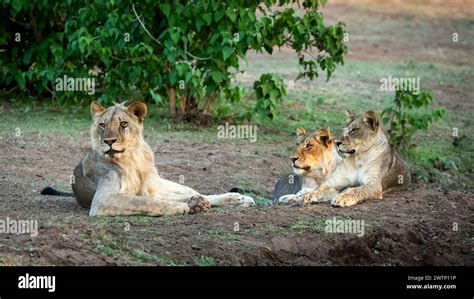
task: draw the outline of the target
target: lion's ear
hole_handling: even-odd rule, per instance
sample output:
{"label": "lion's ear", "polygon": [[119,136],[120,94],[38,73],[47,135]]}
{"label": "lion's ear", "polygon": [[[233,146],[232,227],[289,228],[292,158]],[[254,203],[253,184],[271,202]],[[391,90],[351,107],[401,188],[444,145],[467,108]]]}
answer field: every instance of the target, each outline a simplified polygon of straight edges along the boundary
{"label": "lion's ear", "polygon": [[328,147],[332,142],[332,137],[329,128],[325,128],[317,131],[315,135],[316,139],[325,146]]}
{"label": "lion's ear", "polygon": [[96,101],[92,101],[90,105],[90,112],[93,118],[101,114],[105,111],[105,108],[97,102]]}
{"label": "lion's ear", "polygon": [[307,135],[307,133],[305,129],[300,127],[301,128],[297,128],[296,133],[297,137],[297,141],[298,143],[302,141]]}
{"label": "lion's ear", "polygon": [[351,111],[350,110],[346,110],[346,117],[347,117],[346,121],[348,122],[352,121],[355,117],[355,114]]}
{"label": "lion's ear", "polygon": [[137,117],[140,123],[142,123],[147,113],[147,107],[145,103],[141,102],[135,102],[127,106],[128,111]]}
{"label": "lion's ear", "polygon": [[307,133],[305,129],[301,127],[296,129],[296,133],[297,137],[301,137],[306,135]]}
{"label": "lion's ear", "polygon": [[364,121],[373,131],[377,131],[379,127],[379,118],[376,113],[372,111],[368,111],[364,116],[363,122]]}

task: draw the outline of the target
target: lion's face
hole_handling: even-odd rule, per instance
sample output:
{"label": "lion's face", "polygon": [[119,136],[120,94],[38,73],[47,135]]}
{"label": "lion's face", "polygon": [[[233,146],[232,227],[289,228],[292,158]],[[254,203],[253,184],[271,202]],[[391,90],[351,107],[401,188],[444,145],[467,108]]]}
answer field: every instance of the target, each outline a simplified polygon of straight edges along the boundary
{"label": "lion's face", "polygon": [[140,102],[136,102],[126,107],[121,104],[116,104],[106,109],[96,102],[91,102],[91,113],[93,120],[91,128],[92,148],[108,159],[119,159],[128,150],[136,146],[142,139],[143,120],[147,112],[147,108],[145,104]]}
{"label": "lion's face", "polygon": [[379,132],[379,118],[374,112],[370,111],[361,116],[357,116],[348,110],[347,115],[347,122],[343,130],[342,136],[337,140],[335,142],[338,153],[343,157],[347,157],[368,150],[374,143]]}
{"label": "lion's face", "polygon": [[328,129],[322,129],[310,134],[300,127],[297,131],[298,140],[297,147],[291,157],[294,173],[298,175],[304,175],[312,171],[325,166],[325,157],[330,154],[333,144],[331,135]]}

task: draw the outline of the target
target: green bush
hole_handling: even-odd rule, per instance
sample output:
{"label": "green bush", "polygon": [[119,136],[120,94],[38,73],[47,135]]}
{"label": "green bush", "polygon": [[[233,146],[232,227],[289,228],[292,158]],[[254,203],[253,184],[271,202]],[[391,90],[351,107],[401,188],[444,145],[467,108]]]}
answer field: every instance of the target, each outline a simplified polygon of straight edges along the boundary
{"label": "green bush", "polygon": [[[189,113],[207,114],[216,110],[215,105],[221,96],[237,105],[243,93],[231,84],[232,76],[238,72],[240,59],[245,59],[249,50],[272,54],[275,47],[289,46],[298,54],[301,71],[298,78],[315,78],[321,69],[330,77],[337,64],[342,64],[347,49],[343,41],[345,30],[342,23],[327,27],[319,10],[326,0],[311,0],[297,1],[283,0],[247,1],[243,0],[163,1],[148,0],[133,4],[132,0],[78,1],[56,1],[2,0],[0,16],[0,43],[5,51],[0,57],[0,85],[3,90],[11,91],[15,88],[34,96],[53,97],[64,103],[84,103],[94,99],[104,104],[126,100],[133,97],[168,108],[172,116]],[[271,117],[276,111],[284,89],[275,75],[270,75],[255,83],[257,96],[256,109],[262,115]],[[91,95],[69,91],[54,91],[54,81],[65,76],[74,78],[95,77],[96,94]],[[310,52],[320,53],[315,57]],[[263,88],[270,88],[262,94]]]}
{"label": "green bush", "polygon": [[282,101],[282,97],[286,94],[286,91],[283,80],[279,77],[275,75],[269,74],[263,74],[258,81],[254,82],[254,89],[256,93],[257,101],[255,109],[258,115],[262,115],[271,119],[278,113],[278,104]]}
{"label": "green bush", "polygon": [[445,109],[434,109],[431,107],[433,103],[433,95],[431,91],[421,90],[417,92],[403,90],[398,86],[408,86],[403,82],[395,87],[395,95],[394,100],[391,106],[383,110],[381,118],[384,124],[390,123],[390,128],[388,131],[391,144],[395,146],[405,145],[410,147],[412,139],[415,133],[421,130],[427,130],[431,123],[441,118],[445,113]]}

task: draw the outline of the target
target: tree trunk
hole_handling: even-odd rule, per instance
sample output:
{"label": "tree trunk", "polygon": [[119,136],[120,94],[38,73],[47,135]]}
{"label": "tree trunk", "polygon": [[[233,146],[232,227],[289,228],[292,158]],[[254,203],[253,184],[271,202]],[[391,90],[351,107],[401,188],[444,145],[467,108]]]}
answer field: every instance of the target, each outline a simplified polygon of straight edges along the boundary
{"label": "tree trunk", "polygon": [[167,92],[169,99],[169,110],[170,114],[174,119],[176,116],[176,90],[173,88],[169,88],[167,91]]}
{"label": "tree trunk", "polygon": [[214,102],[214,100],[217,96],[217,92],[216,94],[215,92],[209,96],[206,100],[205,106],[204,106],[203,110],[203,114],[209,114],[210,111]]}
{"label": "tree trunk", "polygon": [[187,95],[185,94],[180,97],[180,105],[179,110],[180,108],[180,114],[183,115],[186,113],[187,109]]}

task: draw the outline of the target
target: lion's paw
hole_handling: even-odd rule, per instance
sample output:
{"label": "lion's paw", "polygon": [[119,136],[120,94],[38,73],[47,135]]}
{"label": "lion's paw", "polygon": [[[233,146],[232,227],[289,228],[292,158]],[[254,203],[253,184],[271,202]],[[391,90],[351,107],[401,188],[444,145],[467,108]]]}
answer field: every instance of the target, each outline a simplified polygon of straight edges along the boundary
{"label": "lion's paw", "polygon": [[249,196],[243,195],[241,195],[240,198],[240,205],[244,207],[248,207],[251,206],[256,205],[256,204],[253,198]]}
{"label": "lion's paw", "polygon": [[280,203],[285,204],[290,204],[297,203],[298,201],[298,197],[294,194],[290,194],[282,196],[278,199],[279,204]]}
{"label": "lion's paw", "polygon": [[346,193],[342,193],[338,195],[337,195],[331,202],[333,206],[344,207],[348,207],[356,204],[357,202],[356,198],[353,198],[355,197],[351,195]]}
{"label": "lion's paw", "polygon": [[310,192],[298,195],[297,196],[300,203],[300,205],[305,205],[323,202],[326,201],[324,196],[320,192],[316,191],[314,192]]}
{"label": "lion's paw", "polygon": [[189,214],[203,213],[208,211],[210,209],[211,205],[209,201],[204,197],[199,195],[198,195],[191,197],[191,198],[188,203],[189,209]]}
{"label": "lion's paw", "polygon": [[297,202],[301,205],[307,205],[312,202],[315,201],[316,203],[316,196],[312,193],[307,193],[297,196]]}

